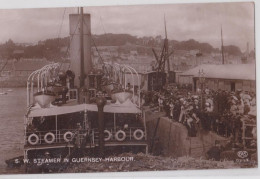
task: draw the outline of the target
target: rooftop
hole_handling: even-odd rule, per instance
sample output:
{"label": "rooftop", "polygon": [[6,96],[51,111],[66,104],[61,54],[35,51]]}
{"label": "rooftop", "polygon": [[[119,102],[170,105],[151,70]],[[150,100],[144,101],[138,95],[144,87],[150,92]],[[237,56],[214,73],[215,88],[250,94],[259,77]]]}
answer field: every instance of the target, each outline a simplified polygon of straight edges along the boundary
{"label": "rooftop", "polygon": [[190,76],[199,77],[199,70],[203,70],[205,78],[209,78],[230,79],[236,79],[251,80],[255,80],[256,76],[256,68],[255,64],[227,64],[223,65],[203,64],[191,69],[186,71],[181,74],[181,76]]}
{"label": "rooftop", "polygon": [[14,62],[10,60],[10,62],[9,60],[5,66],[4,65],[3,71],[11,71],[15,69],[17,71],[34,71],[39,69],[48,64],[50,64],[50,62],[46,60],[29,60],[31,61],[26,60],[22,60],[16,61]]}

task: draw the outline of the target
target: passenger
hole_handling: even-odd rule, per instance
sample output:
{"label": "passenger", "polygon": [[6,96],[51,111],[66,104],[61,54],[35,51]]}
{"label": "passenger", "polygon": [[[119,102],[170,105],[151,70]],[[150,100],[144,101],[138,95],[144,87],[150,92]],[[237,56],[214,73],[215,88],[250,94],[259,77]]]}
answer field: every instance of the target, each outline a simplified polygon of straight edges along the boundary
{"label": "passenger", "polygon": [[195,110],[193,106],[195,106],[191,103],[187,110],[186,115],[187,120],[187,124],[189,132],[189,136],[192,137],[196,137],[197,130],[198,126],[198,124],[200,120],[197,115],[196,112],[196,108]]}
{"label": "passenger", "polygon": [[199,117],[200,113],[199,109],[200,111],[199,106],[199,101],[196,99],[195,98],[193,105],[193,113],[192,115],[195,119],[197,124],[198,124],[200,120]]}
{"label": "passenger", "polygon": [[80,148],[81,144],[80,137],[80,133],[82,129],[82,125],[81,127],[80,123],[77,123],[77,128],[74,134],[74,138],[73,136],[74,140],[74,143],[75,147]]}
{"label": "passenger", "polygon": [[163,102],[164,102],[162,98],[162,96],[159,96],[158,100],[159,108],[159,112],[162,112],[163,110]]}
{"label": "passenger", "polygon": [[212,112],[212,107],[211,109],[210,103],[205,103],[205,106],[202,119],[202,125],[205,130],[210,130],[211,128],[211,117],[210,113]]}
{"label": "passenger", "polygon": [[234,97],[233,98],[231,101],[231,105],[230,110],[231,114],[235,116],[237,114],[238,108],[236,104],[238,100],[236,99],[238,98]]}
{"label": "passenger", "polygon": [[182,123],[185,119],[185,113],[186,113],[185,109],[186,101],[185,102],[183,98],[180,99],[181,105],[181,106],[179,118],[179,122]]}
{"label": "passenger", "polygon": [[244,93],[242,100],[243,98],[244,106],[244,114],[247,115],[250,110],[250,106],[251,106],[250,102],[252,99],[248,92],[249,91],[245,91],[245,95]]}
{"label": "passenger", "polygon": [[177,100],[175,101],[174,114],[174,118],[177,122],[179,119],[179,118],[181,110],[181,104],[179,100]]}
{"label": "passenger", "polygon": [[[237,90],[236,92],[230,92],[226,90],[220,90],[214,91],[206,88],[203,92],[200,88],[199,91],[199,96],[202,92],[205,98],[194,95],[186,89],[166,88],[158,92],[151,92],[151,97],[145,101],[153,99],[153,104],[158,105],[161,112],[163,108],[166,112],[168,117],[186,125],[188,128],[192,128],[192,125],[199,126],[195,124],[200,122],[200,123],[203,128],[207,130],[213,130],[219,134],[226,136],[230,136],[231,133],[237,135],[238,131],[236,131],[234,126],[240,124],[235,121],[239,121],[241,115],[247,114],[252,105],[255,105],[255,95],[251,92],[249,96],[248,91]],[[188,110],[188,104],[192,105],[192,112]],[[204,109],[199,108],[201,103],[204,103]]]}
{"label": "passenger", "polygon": [[207,96],[208,94],[209,96],[210,91],[206,86],[205,92]]}
{"label": "passenger", "polygon": [[131,90],[132,87],[130,83],[128,83],[126,87],[128,89],[126,90]]}
{"label": "passenger", "polygon": [[220,143],[217,139],[215,142],[215,146],[211,147],[207,153],[207,159],[211,160],[220,161],[221,150],[222,152]]}
{"label": "passenger", "polygon": [[173,118],[174,116],[174,105],[172,101],[171,101],[169,105],[170,109],[170,118],[173,119],[175,118]]}
{"label": "passenger", "polygon": [[245,108],[244,103],[242,99],[240,99],[237,104],[238,112],[239,115],[243,115],[244,113],[244,106]]}
{"label": "passenger", "polygon": [[192,126],[193,128],[192,124],[194,120],[193,119],[189,113],[187,114],[186,115],[186,121],[188,128],[188,136],[192,137]]}
{"label": "passenger", "polygon": [[251,95],[250,95],[252,99],[251,98],[250,104],[251,102],[251,106],[255,106],[256,104],[256,96],[254,92],[251,92]]}
{"label": "passenger", "polygon": [[214,106],[213,100],[210,95],[207,95],[207,97],[205,101],[205,102],[209,104],[209,105],[206,109],[207,112],[213,112],[214,108],[213,104]]}

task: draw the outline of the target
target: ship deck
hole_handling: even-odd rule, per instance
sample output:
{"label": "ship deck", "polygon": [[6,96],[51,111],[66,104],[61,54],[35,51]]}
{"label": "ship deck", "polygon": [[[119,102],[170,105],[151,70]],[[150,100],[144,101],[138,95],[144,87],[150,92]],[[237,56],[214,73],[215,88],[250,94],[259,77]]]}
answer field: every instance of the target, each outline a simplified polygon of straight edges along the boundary
{"label": "ship deck", "polygon": [[[31,108],[27,115],[27,117],[34,117],[49,116],[53,116],[57,115],[66,114],[84,111],[98,111],[97,105],[95,104],[77,104],[76,101],[69,101],[69,102],[61,106],[55,106],[51,105],[50,107],[46,108],[42,108],[37,105]],[[109,113],[141,113],[141,110],[133,104],[131,105],[128,104],[130,103],[125,104],[121,104],[111,103],[108,101],[106,105],[104,107],[104,112]]]}

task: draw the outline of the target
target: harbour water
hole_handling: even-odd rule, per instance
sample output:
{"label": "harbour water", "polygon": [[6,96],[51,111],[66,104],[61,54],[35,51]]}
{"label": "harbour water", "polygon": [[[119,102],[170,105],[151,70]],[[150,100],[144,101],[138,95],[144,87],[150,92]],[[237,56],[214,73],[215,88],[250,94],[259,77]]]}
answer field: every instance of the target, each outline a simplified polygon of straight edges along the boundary
{"label": "harbour water", "polygon": [[[4,95],[0,95],[0,137],[0,145],[1,143],[0,152],[0,174],[23,173],[23,169],[21,168],[13,169],[15,168],[7,168],[5,160],[13,158],[19,156],[23,155],[23,133],[24,115],[26,111],[26,88],[13,88],[11,92],[6,92],[9,94]],[[6,91],[9,89],[1,89],[1,91]]]}

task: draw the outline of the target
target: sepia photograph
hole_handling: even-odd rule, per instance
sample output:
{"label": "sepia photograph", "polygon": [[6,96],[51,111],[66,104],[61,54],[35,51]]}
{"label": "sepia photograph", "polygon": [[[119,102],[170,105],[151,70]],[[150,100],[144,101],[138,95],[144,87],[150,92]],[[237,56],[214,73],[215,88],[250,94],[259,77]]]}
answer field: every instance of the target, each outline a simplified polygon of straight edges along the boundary
{"label": "sepia photograph", "polygon": [[256,70],[255,27],[255,2],[229,2],[127,5],[118,5],[39,8],[0,9],[0,144],[0,175],[67,173],[134,172],[200,170],[217,169],[229,170],[252,169],[258,168],[257,143]]}

